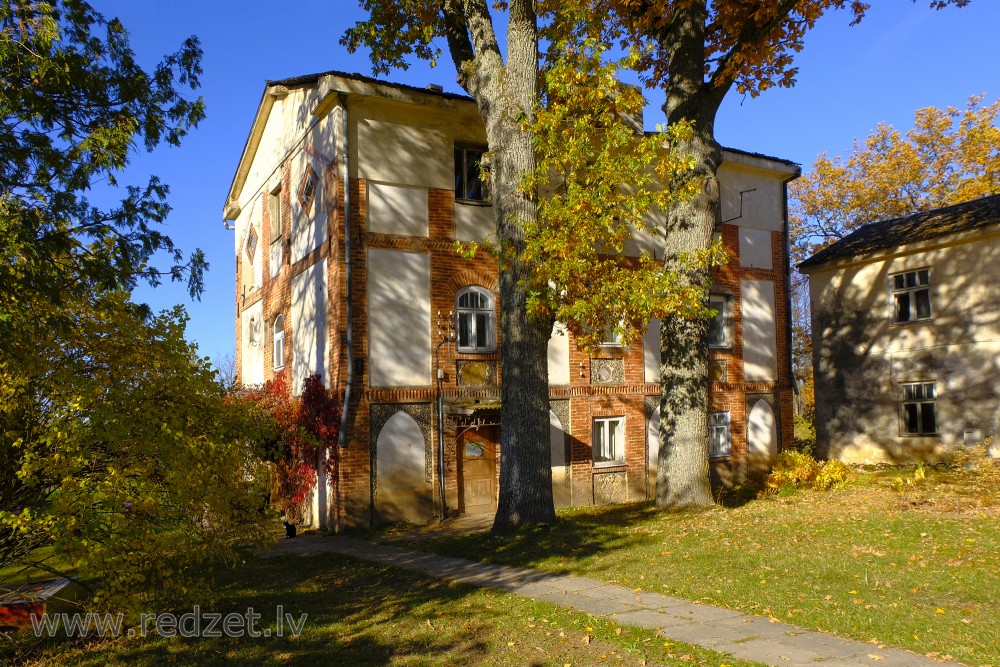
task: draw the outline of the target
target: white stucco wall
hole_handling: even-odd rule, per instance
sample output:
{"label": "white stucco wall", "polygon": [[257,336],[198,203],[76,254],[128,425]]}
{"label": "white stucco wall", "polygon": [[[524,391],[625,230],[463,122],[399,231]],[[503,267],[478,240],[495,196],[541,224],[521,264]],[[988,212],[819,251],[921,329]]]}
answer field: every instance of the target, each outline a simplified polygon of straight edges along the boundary
{"label": "white stucco wall", "polygon": [[548,344],[548,385],[568,385],[570,381],[569,350],[569,336],[563,323],[555,322]]}
{"label": "white stucco wall", "polygon": [[[262,227],[261,208],[259,199],[253,199],[239,217],[238,236],[237,252],[241,262],[240,267],[240,277],[242,288],[242,294],[248,296],[262,286],[262,247],[267,245],[261,235]],[[257,241],[255,251],[251,256],[248,250],[248,246],[251,230],[256,234]]]}
{"label": "white stucco wall", "polygon": [[644,380],[648,383],[660,383],[660,327],[661,323],[659,319],[653,318],[650,322],[642,338],[644,367]]}
{"label": "white stucco wall", "polygon": [[750,228],[739,227],[739,251],[741,267],[765,269],[769,270],[773,269],[773,256],[770,231]]}
{"label": "white stucco wall", "polygon": [[368,230],[373,233],[391,234],[424,237],[428,236],[428,194],[426,188],[405,187],[391,184],[370,182],[367,189],[368,201]]}
{"label": "white stucco wall", "polygon": [[264,350],[269,340],[267,333],[267,326],[263,319],[263,301],[259,301],[244,310],[241,316],[241,381],[246,386],[255,386],[264,383]]}
{"label": "white stucco wall", "polygon": [[742,322],[744,378],[747,382],[762,381],[775,381],[777,376],[776,314],[775,303],[775,287],[773,281],[757,280],[742,280],[741,286]]}
{"label": "white stucco wall", "polygon": [[306,377],[314,373],[320,373],[325,386],[329,387],[330,377],[327,329],[327,309],[328,297],[327,274],[327,260],[323,259],[292,278],[291,283],[291,339],[293,355],[292,370],[292,393],[297,396],[301,393],[302,385]]}
{"label": "white stucco wall", "polygon": [[456,239],[465,242],[480,241],[496,238],[494,211],[493,206],[488,206],[456,202],[454,206],[454,214],[456,229]]}
{"label": "white stucco wall", "polygon": [[752,228],[771,231],[782,231],[784,217],[782,180],[788,177],[788,173],[766,170],[766,161],[734,155],[734,159],[727,159],[718,170],[720,193],[720,221],[739,225],[745,228]]}
{"label": "white stucco wall", "polygon": [[430,255],[386,250],[368,249],[368,324],[370,381],[372,386],[401,386],[428,385],[431,381],[431,348]]}

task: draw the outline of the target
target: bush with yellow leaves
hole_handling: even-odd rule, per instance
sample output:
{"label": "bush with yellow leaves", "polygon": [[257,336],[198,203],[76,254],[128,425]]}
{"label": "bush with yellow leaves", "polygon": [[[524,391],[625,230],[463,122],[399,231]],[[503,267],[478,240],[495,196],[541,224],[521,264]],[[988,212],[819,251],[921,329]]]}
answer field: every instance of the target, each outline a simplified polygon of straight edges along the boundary
{"label": "bush with yellow leaves", "polygon": [[808,454],[793,450],[786,450],[779,453],[774,466],[766,482],[767,493],[777,493],[784,489],[799,488],[814,488],[820,490],[843,487],[853,476],[853,470],[839,461],[832,460],[821,463]]}

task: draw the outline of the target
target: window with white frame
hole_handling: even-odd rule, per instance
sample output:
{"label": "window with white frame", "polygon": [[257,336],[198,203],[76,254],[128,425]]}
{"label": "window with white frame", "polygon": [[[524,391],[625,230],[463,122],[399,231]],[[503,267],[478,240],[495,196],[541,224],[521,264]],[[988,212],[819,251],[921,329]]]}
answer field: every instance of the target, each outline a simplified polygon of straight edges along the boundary
{"label": "window with white frame", "polygon": [[593,463],[599,465],[605,465],[624,464],[625,460],[624,451],[624,416],[594,418],[593,423]]}
{"label": "window with white frame", "polygon": [[713,412],[708,414],[709,454],[710,458],[730,457],[732,453],[731,443],[730,416],[730,412]]}
{"label": "window with white frame", "polygon": [[494,351],[496,347],[495,334],[496,325],[493,295],[484,288],[476,286],[463,288],[457,295],[456,302],[458,342],[458,351],[463,352],[487,352]]}
{"label": "window with white frame", "polygon": [[600,345],[606,347],[621,347],[622,343],[621,336],[614,325],[610,325],[605,328]]}
{"label": "window with white frame", "polygon": [[273,353],[274,369],[277,370],[284,368],[284,343],[285,339],[284,322],[284,316],[280,314],[274,319],[273,330]]}
{"label": "window with white frame", "polygon": [[722,295],[709,295],[709,307],[716,312],[710,321],[709,330],[709,348],[727,348],[731,347],[730,322],[729,312],[731,307],[729,297]]}
{"label": "window with white frame", "polygon": [[936,413],[935,406],[936,399],[935,384],[931,382],[922,382],[918,383],[905,383],[901,385],[901,435],[928,435],[937,433]]}
{"label": "window with white frame", "polygon": [[481,164],[485,149],[473,147],[455,146],[454,152],[455,160],[455,200],[474,201],[486,201],[488,197],[487,189],[482,179]]}
{"label": "window with white frame", "polygon": [[932,317],[930,294],[930,272],[928,268],[896,274],[891,277],[894,308],[894,322],[903,323],[928,319]]}

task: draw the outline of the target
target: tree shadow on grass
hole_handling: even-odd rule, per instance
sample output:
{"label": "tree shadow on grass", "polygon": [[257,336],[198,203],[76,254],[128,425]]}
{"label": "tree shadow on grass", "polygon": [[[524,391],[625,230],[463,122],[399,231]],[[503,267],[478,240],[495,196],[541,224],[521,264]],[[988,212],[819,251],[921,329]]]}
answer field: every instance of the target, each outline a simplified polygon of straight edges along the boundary
{"label": "tree shadow on grass", "polygon": [[[529,527],[507,534],[476,533],[457,535],[448,535],[414,544],[414,548],[428,550],[448,556],[530,567],[544,564],[548,572],[571,573],[578,570],[572,563],[559,564],[560,558],[576,561],[593,557],[607,557],[612,560],[617,550],[629,551],[662,541],[662,536],[648,529],[650,517],[662,516],[666,513],[648,501],[569,510],[564,513],[557,524]],[[704,510],[686,510],[677,513],[699,512]]]}
{"label": "tree shadow on grass", "polygon": [[[157,666],[162,664],[321,665],[379,666],[433,656],[448,656],[442,664],[476,662],[491,649],[478,633],[483,623],[481,604],[475,604],[475,588],[432,581],[414,574],[331,555],[256,560],[220,578],[220,596],[216,603],[199,611],[246,615],[249,607],[261,618],[254,624],[257,631],[271,636],[249,637],[161,637],[150,631],[145,639],[121,637],[113,640],[41,642],[25,636],[9,646],[0,646],[0,664],[16,664],[30,658],[55,659],[53,664]],[[287,618],[297,624],[306,613],[301,635],[292,637]],[[275,618],[280,605],[284,618],[281,638]],[[439,664],[429,660],[419,664]]]}

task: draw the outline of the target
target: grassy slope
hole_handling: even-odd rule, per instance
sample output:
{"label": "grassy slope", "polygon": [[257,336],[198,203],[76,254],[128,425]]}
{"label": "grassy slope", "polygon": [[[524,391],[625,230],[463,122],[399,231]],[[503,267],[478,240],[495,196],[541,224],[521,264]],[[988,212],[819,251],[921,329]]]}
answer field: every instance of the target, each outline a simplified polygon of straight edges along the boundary
{"label": "grassy slope", "polygon": [[648,504],[578,509],[562,513],[560,525],[499,539],[478,535],[422,540],[419,547],[447,554],[586,575],[630,586],[726,606],[864,640],[877,640],[923,653],[947,655],[974,665],[999,665],[1000,627],[996,622],[997,603],[1000,598],[1000,491],[952,474],[933,475],[902,493],[892,487],[894,474],[873,477],[845,489],[828,492],[801,491],[789,496],[754,501],[735,509],[716,508],[702,512],[673,514],[658,512]]}
{"label": "grassy slope", "polygon": [[5,646],[0,638],[0,661],[31,651],[34,655],[31,665],[134,665],[140,667],[166,664],[325,665],[505,665],[520,667],[524,665],[641,665],[646,664],[752,667],[753,663],[729,659],[721,654],[663,640],[650,631],[620,627],[611,622],[495,591],[439,582],[400,570],[353,561],[337,555],[259,559],[228,575],[214,610],[243,613],[251,606],[264,617],[258,628],[275,628],[274,611],[279,604],[296,619],[302,613],[309,614],[303,634],[297,638],[222,639],[140,638],[54,644],[30,640],[15,646]]}

